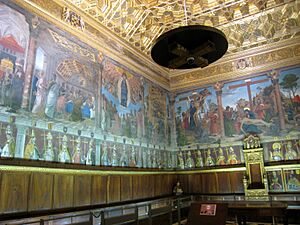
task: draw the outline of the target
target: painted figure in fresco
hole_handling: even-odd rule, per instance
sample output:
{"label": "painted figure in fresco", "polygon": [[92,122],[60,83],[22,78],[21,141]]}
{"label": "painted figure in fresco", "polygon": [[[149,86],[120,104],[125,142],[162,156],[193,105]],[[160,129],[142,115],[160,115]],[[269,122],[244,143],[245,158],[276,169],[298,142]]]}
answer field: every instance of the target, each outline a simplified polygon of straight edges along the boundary
{"label": "painted figure in fresco", "polygon": [[297,177],[296,178],[295,172],[296,171],[292,170],[289,175],[288,177],[287,188],[289,190],[300,190],[300,182]]}
{"label": "painted figure in fresco", "polygon": [[105,166],[109,166],[110,165],[110,161],[108,155],[108,148],[107,143],[108,142],[104,141],[102,147],[103,145],[102,150],[101,161],[101,165]]}
{"label": "painted figure in fresco", "polygon": [[208,113],[208,117],[210,122],[210,128],[209,128],[211,136],[212,135],[218,135],[219,131],[218,120],[219,119],[218,112],[217,108],[214,108],[216,109],[212,109],[214,110]]}
{"label": "painted figure in fresco", "polygon": [[65,163],[67,162],[71,162],[71,158],[68,148],[67,143],[68,145],[68,140],[66,135],[64,135],[62,139],[61,149],[58,156],[58,161],[61,162]]}
{"label": "painted figure in fresco", "polygon": [[25,148],[24,157],[26,159],[32,159],[36,160],[40,158],[39,155],[38,147],[37,147],[36,143],[36,139],[34,130],[32,128],[32,130],[31,134],[30,139]]}
{"label": "painted figure in fresco", "polygon": [[32,93],[35,95],[34,105],[33,103],[32,113],[37,113],[41,112],[44,106],[46,97],[46,86],[47,88],[45,81],[45,75],[43,71],[42,71],[39,73],[38,80],[36,83],[36,92]]}
{"label": "painted figure in fresco", "polygon": [[190,101],[189,114],[190,112],[189,120],[190,118],[189,123],[189,129],[194,129],[196,126],[196,121],[195,119],[197,118],[195,118],[197,109],[195,105],[195,103],[193,99],[191,99]]}
{"label": "painted figure in fresco", "polygon": [[184,169],[184,162],[183,155],[182,151],[179,151],[178,154],[178,168],[183,169]]}
{"label": "painted figure in fresco", "polygon": [[234,133],[233,121],[232,119],[233,113],[230,107],[231,106],[226,106],[226,108],[224,112],[223,111],[224,119],[224,123],[225,135],[228,137],[232,137]]}
{"label": "painted figure in fresco", "polygon": [[282,145],[280,143],[276,142],[274,143],[273,143],[272,147],[273,151],[270,151],[270,159],[273,161],[279,161],[283,160],[283,156],[281,150]]}
{"label": "painted figure in fresco", "polygon": [[131,154],[129,162],[129,166],[132,167],[136,167],[136,158],[135,160],[136,156],[134,155],[136,155],[134,146],[131,146]]}
{"label": "painted figure in fresco", "polygon": [[75,147],[72,159],[73,164],[74,163],[81,163],[81,140],[80,136],[78,136],[75,141]]}
{"label": "painted figure in fresco", "polygon": [[6,134],[6,143],[3,148],[2,151],[1,156],[4,157],[14,157],[15,151],[15,140],[12,134],[12,129],[10,125],[7,125],[5,132]]}
{"label": "painted figure in fresco", "polygon": [[3,78],[2,78],[1,95],[1,105],[9,106],[10,105],[9,101],[10,97],[10,90],[11,86],[12,74],[8,72],[5,72]]}
{"label": "painted figure in fresco", "polygon": [[47,135],[46,140],[47,138],[47,144],[46,149],[44,153],[44,159],[47,161],[52,161],[54,160],[54,156],[53,145],[52,140],[53,138],[51,132],[48,132]]}
{"label": "painted figure in fresco", "polygon": [[128,166],[128,157],[126,145],[124,144],[123,146],[123,150],[120,158],[119,165],[123,167]]}
{"label": "painted figure in fresco", "polygon": [[59,93],[60,87],[56,79],[57,79],[57,76],[55,74],[54,77],[52,81],[50,81],[49,85],[49,89],[48,94],[46,100],[45,114],[48,118],[52,118],[53,120],[56,110],[56,106],[57,100]]}
{"label": "painted figure in fresco", "polygon": [[89,142],[88,150],[87,152],[85,161],[87,165],[94,165],[95,163],[95,157],[94,144],[94,140],[92,137]]}
{"label": "painted figure in fresco", "polygon": [[293,146],[292,141],[288,141],[286,145],[286,146],[285,160],[293,160],[298,158],[298,156],[297,151],[293,149]]}
{"label": "painted figure in fresco", "polygon": [[243,119],[241,125],[241,130],[246,134],[250,133],[251,134],[260,134],[264,131],[257,126],[264,126],[269,127],[272,125],[269,123],[265,122],[265,121],[260,119],[256,119],[255,113],[250,110],[250,109],[246,107],[244,110],[246,116]]}
{"label": "painted figure in fresco", "polygon": [[24,78],[24,74],[23,70],[22,65],[18,64],[18,66],[16,63],[16,69],[12,79],[11,83],[10,100],[10,106],[11,108],[14,112],[20,108],[21,106],[23,94]]}
{"label": "painted figure in fresco", "polygon": [[214,166],[215,164],[215,163],[211,155],[211,151],[209,148],[207,151],[207,157],[205,162],[205,166]]}
{"label": "painted figure in fresco", "polygon": [[201,152],[200,150],[197,150],[196,159],[196,166],[197,168],[202,167],[203,167],[203,161],[202,157]]}
{"label": "painted figure in fresco", "polygon": [[233,148],[234,147],[229,147],[228,159],[227,164],[231,164],[230,165],[241,163],[240,162],[237,158],[237,156]]}
{"label": "painted figure in fresco", "polygon": [[272,177],[270,186],[270,190],[282,190],[282,186],[279,182],[279,179],[276,171],[272,171]]}
{"label": "painted figure in fresco", "polygon": [[195,166],[194,161],[191,155],[191,151],[189,151],[187,152],[186,163],[186,168],[194,168]]}
{"label": "painted figure in fresco", "polygon": [[151,167],[153,168],[157,168],[158,166],[157,159],[156,150],[153,149],[152,152],[152,163]]}
{"label": "painted figure in fresco", "polygon": [[119,166],[119,163],[118,158],[116,145],[114,144],[112,148],[112,152],[111,163],[112,166]]}
{"label": "painted figure in fresco", "polygon": [[226,159],[224,155],[223,150],[220,146],[219,149],[218,153],[219,152],[217,159],[216,165],[226,165]]}
{"label": "painted figure in fresco", "polygon": [[118,82],[119,97],[120,105],[124,107],[127,107],[129,102],[129,97],[128,99],[129,93],[129,85],[126,74],[124,72],[121,76],[121,78]]}

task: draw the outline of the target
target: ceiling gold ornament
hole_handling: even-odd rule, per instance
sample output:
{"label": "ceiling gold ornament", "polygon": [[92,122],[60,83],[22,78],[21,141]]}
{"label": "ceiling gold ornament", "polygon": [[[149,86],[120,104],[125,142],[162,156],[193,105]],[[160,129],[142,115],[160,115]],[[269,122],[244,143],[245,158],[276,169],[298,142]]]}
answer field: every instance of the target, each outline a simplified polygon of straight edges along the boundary
{"label": "ceiling gold ornament", "polygon": [[201,25],[212,26],[221,30],[226,34],[229,42],[229,46],[228,53],[236,52],[256,46],[279,41],[283,39],[288,39],[299,33],[299,20],[300,3],[294,0],[204,0],[200,1],[196,0],[186,0],[187,19],[185,16],[184,3],[182,0],[77,0],[65,0],[95,19],[95,20],[108,28],[117,35],[137,49],[149,54],[154,41],[163,33],[181,26],[186,25],[186,18],[188,25]]}

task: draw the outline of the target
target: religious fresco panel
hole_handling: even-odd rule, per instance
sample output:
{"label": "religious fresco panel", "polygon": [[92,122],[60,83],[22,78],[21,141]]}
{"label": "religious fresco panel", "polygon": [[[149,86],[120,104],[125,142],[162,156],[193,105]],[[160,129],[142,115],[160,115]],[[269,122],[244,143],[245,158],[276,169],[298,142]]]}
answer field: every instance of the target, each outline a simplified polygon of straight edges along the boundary
{"label": "religious fresco panel", "polygon": [[279,82],[280,92],[282,103],[283,108],[285,116],[286,128],[290,131],[300,131],[300,125],[299,127],[300,121],[300,67],[295,67],[297,68],[293,68],[282,70],[280,71],[279,76]]}
{"label": "religious fresco panel", "polygon": [[203,88],[188,92],[177,95],[175,101],[176,125],[177,138],[177,142],[178,146],[183,146],[200,143],[215,143],[219,140],[220,136],[220,129],[217,100],[216,99],[216,94],[212,86],[207,88]]}
{"label": "religious fresco panel", "polygon": [[[97,162],[103,166],[143,167],[142,156],[150,149],[141,146],[149,145],[157,151],[158,159],[168,160],[162,147],[171,146],[171,136],[172,116],[170,110],[170,101],[167,91],[153,84],[131,70],[67,33],[19,7],[8,2],[4,4],[0,3],[0,113],[6,122],[13,115],[18,119],[10,123],[2,123],[0,135],[2,157],[21,157],[30,160],[40,160],[93,165]],[[167,165],[166,161],[157,163],[155,159],[155,167],[162,165]],[[53,125],[47,129],[44,124],[49,122]],[[101,139],[105,135],[109,138],[109,142]],[[152,162],[144,166],[154,167]],[[84,26],[79,26],[78,29],[84,31]],[[17,154],[15,150],[15,145],[19,146]],[[118,136],[122,136],[122,142]],[[8,150],[13,146],[14,150]]]}

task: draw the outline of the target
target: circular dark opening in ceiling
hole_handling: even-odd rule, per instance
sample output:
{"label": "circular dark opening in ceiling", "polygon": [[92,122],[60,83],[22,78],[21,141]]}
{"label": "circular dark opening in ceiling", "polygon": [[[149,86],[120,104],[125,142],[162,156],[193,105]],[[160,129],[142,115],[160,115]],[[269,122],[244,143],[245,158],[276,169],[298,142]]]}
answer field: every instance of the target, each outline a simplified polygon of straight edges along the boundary
{"label": "circular dark opening in ceiling", "polygon": [[177,28],[169,31],[159,37],[151,50],[151,57],[159,65],[172,69],[188,69],[208,66],[208,65],[222,57],[226,52],[228,48],[228,42],[224,33],[216,28],[199,25],[192,25]]}

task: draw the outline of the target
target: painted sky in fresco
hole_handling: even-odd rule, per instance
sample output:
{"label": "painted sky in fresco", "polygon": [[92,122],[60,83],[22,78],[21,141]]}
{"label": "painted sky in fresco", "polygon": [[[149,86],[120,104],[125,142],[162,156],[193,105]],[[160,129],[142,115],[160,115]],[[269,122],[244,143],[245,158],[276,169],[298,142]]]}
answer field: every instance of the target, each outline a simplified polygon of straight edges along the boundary
{"label": "painted sky in fresco", "polygon": [[[244,99],[249,102],[249,98],[247,90],[247,86],[239,87],[235,89],[229,89],[230,86],[235,85],[244,84],[248,81],[254,82],[260,80],[262,80],[268,78],[266,75],[262,75],[264,76],[260,76],[242,80],[234,82],[226,83],[223,88],[222,96],[222,100],[223,108],[227,106],[233,107],[234,110],[236,107],[237,101],[240,99]],[[271,85],[271,82],[269,78],[269,81],[264,83],[252,84],[251,87],[252,98],[264,88]]]}
{"label": "painted sky in fresco", "polygon": [[213,87],[206,87],[208,88],[203,88],[192,91],[187,92],[177,95],[175,99],[175,108],[176,114],[179,107],[181,107],[181,112],[187,111],[189,109],[190,105],[188,99],[188,97],[190,97],[195,94],[200,94],[198,93],[205,89],[208,89],[211,94],[206,99],[206,106],[208,107],[210,103],[212,103],[217,104],[215,91]]}

